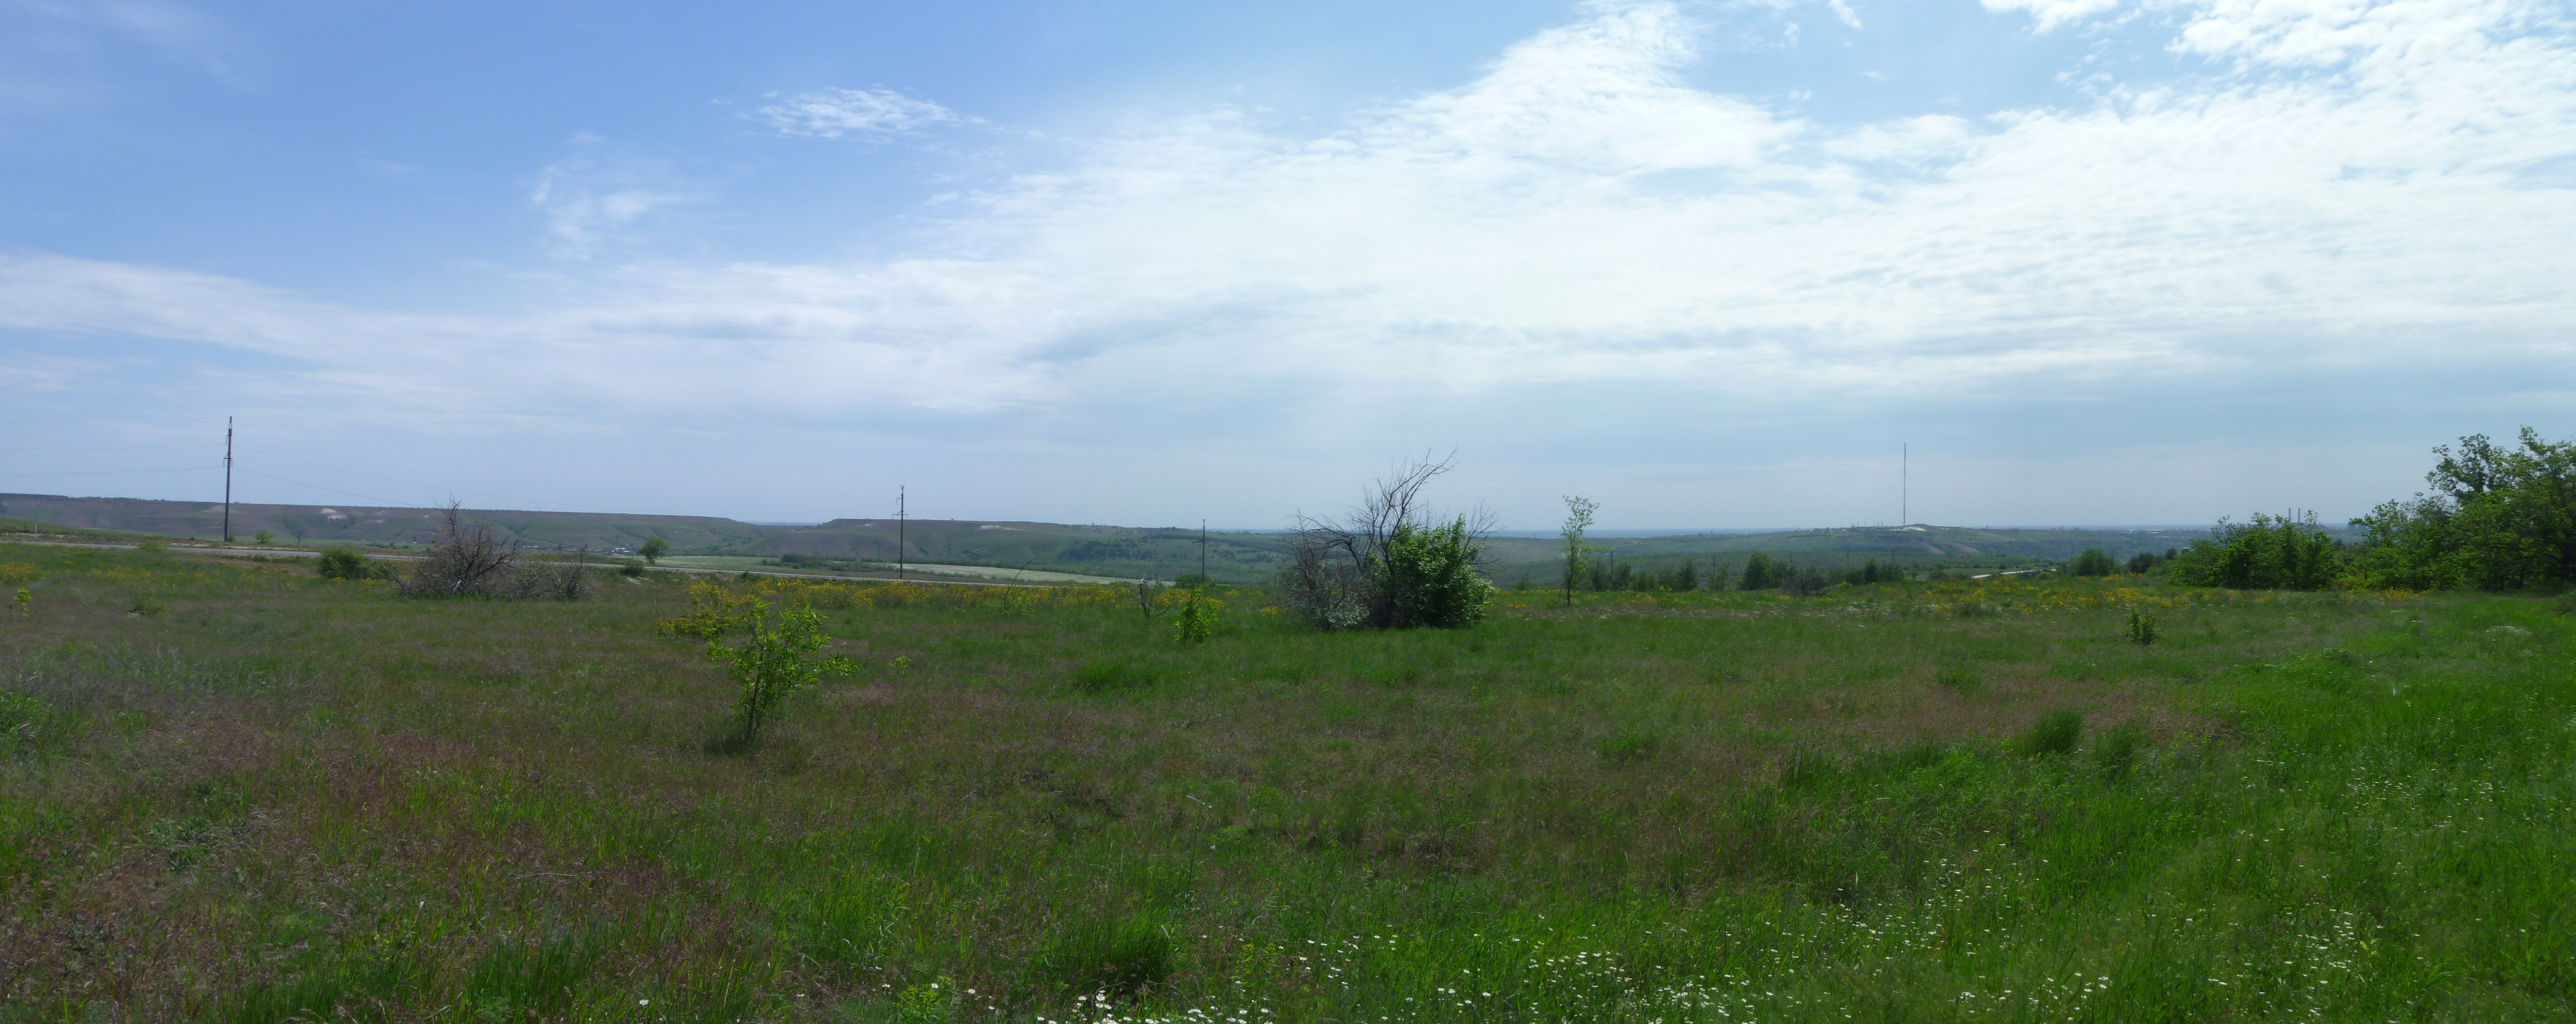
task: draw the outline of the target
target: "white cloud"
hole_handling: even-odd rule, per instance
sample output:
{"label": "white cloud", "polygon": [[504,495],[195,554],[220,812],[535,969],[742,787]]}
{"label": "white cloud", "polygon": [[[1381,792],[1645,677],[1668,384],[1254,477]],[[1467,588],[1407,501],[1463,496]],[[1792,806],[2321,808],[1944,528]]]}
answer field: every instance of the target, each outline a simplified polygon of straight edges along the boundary
{"label": "white cloud", "polygon": [[[2522,30],[2542,7],[2494,2],[2273,6],[2223,0],[2196,8],[2178,45],[2250,66],[2110,96],[2096,108],[2029,108],[1990,118],[1914,117],[1843,130],[1687,84],[1696,28],[1670,5],[1607,6],[1511,48],[1470,84],[1374,109],[1319,136],[1272,130],[1255,113],[1221,108],[1133,126],[1073,165],[983,192],[901,258],[825,265],[626,263],[577,280],[555,304],[512,317],[422,317],[372,313],[207,275],[31,256],[0,260],[0,324],[204,340],[289,355],[420,408],[755,410],[764,415],[863,418],[922,408],[955,415],[1049,415],[1060,432],[1125,430],[1100,408],[1181,393],[1232,395],[1229,412],[1333,429],[1439,400],[1580,387],[1688,392],[1705,402],[1782,409],[1842,394],[1965,394],[2039,382],[2058,389],[2125,375],[2223,379],[2251,368],[2416,366],[2432,352],[2511,363],[2557,347],[2576,324],[2576,287],[2564,272],[2576,226],[2576,189],[2531,187],[2519,170],[2576,153],[2576,61],[2564,37]],[[544,174],[534,196],[564,254],[577,256],[691,194],[664,169],[578,154]],[[889,130],[906,116],[860,113],[789,122],[812,134]]]}
{"label": "white cloud", "polygon": [[746,115],[784,134],[836,139],[848,134],[889,135],[941,124],[960,123],[968,121],[939,104],[902,95],[890,90],[833,88],[795,95],[751,111]]}
{"label": "white cloud", "polygon": [[579,133],[571,140],[576,151],[540,170],[527,201],[546,218],[546,248],[558,258],[586,260],[609,238],[629,228],[653,211],[703,198],[683,184],[664,161],[630,155],[587,133]]}
{"label": "white cloud", "polygon": [[1998,13],[2018,10],[2028,12],[2035,21],[2037,31],[2048,32],[2061,25],[2086,18],[2112,10],[2119,6],[2121,0],[1980,0],[1984,9]]}

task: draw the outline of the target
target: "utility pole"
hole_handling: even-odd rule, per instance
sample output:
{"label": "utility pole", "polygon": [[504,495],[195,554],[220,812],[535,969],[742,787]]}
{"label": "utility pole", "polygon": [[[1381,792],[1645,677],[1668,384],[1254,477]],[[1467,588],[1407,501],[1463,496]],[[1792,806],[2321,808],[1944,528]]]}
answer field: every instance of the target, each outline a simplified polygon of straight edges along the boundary
{"label": "utility pole", "polygon": [[906,506],[906,485],[899,485],[898,530],[898,580],[903,579],[905,570],[905,527],[907,511]]}
{"label": "utility pole", "polygon": [[222,525],[222,532],[225,543],[230,543],[232,539],[229,523],[229,519],[233,458],[233,418],[228,416],[226,441],[224,507]]}

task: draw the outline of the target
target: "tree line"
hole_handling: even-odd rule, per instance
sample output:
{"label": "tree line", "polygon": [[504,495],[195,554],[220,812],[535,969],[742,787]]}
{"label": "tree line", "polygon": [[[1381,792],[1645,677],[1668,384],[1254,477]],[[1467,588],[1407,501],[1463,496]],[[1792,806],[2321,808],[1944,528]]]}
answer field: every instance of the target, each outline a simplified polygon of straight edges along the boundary
{"label": "tree line", "polygon": [[2438,461],[2426,477],[2429,488],[2408,499],[2387,501],[2350,522],[2361,530],[2361,539],[2349,544],[2325,531],[2314,514],[2254,515],[2244,522],[2221,519],[2210,535],[2160,560],[2170,583],[2258,589],[2314,590],[2329,587],[2424,590],[2553,588],[2576,582],[2576,443],[2544,441],[2533,428],[2523,427],[2516,443],[2500,445],[2484,434],[2433,449]]}

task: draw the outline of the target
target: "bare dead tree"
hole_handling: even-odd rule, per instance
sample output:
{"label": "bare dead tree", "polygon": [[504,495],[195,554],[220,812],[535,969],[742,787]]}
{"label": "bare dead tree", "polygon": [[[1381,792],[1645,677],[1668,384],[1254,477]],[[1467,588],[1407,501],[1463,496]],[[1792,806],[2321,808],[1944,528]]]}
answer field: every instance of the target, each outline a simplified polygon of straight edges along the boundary
{"label": "bare dead tree", "polygon": [[[1407,604],[1405,576],[1385,571],[1389,552],[1401,531],[1431,531],[1435,518],[1424,499],[1425,488],[1455,467],[1455,452],[1435,460],[1427,451],[1421,459],[1401,465],[1365,490],[1361,502],[1340,519],[1297,514],[1289,540],[1290,564],[1281,574],[1281,596],[1292,612],[1318,625],[1333,629],[1393,625],[1399,608]],[[1482,505],[1461,516],[1469,543],[1478,550],[1477,565],[1486,564],[1481,542],[1493,532],[1496,520]]]}
{"label": "bare dead tree", "polygon": [[461,503],[453,500],[439,512],[431,548],[401,585],[402,593],[435,596],[513,596],[519,585],[520,542],[516,538],[504,539],[497,528],[485,522],[467,522],[461,514]]}

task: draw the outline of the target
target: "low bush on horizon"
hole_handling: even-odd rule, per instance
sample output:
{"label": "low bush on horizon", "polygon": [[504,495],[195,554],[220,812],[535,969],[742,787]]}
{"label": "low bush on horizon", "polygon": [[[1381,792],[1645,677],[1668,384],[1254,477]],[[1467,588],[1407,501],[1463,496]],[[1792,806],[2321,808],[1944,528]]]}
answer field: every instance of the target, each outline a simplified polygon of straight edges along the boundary
{"label": "low bush on horizon", "polygon": [[[2058,578],[1839,585],[1812,599],[1739,591],[1494,594],[1483,623],[1454,630],[1317,632],[1236,588],[1222,630],[1192,643],[1118,587],[1043,590],[767,579],[690,589],[658,574],[580,602],[416,601],[280,564],[0,545],[0,584],[37,596],[0,638],[0,1020],[419,1020],[1124,1021],[2561,1020],[2576,1012],[2576,950],[2557,923],[2576,898],[2565,809],[2576,799],[2576,625],[2556,601],[2515,596],[2236,590]],[[852,674],[784,688],[763,714],[758,747],[710,757],[704,735],[745,697],[732,669],[654,625],[704,615],[736,647],[753,600],[813,615],[807,658],[844,657]],[[2156,619],[2152,645],[2131,636],[2136,614]],[[138,592],[165,610],[127,615]]]}

